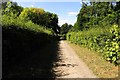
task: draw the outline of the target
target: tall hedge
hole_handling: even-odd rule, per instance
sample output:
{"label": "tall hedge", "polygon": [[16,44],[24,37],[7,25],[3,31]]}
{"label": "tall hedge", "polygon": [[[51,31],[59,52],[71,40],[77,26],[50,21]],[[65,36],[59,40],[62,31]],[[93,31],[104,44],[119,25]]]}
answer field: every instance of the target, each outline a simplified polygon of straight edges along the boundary
{"label": "tall hedge", "polygon": [[72,42],[88,48],[92,50],[94,50],[102,54],[106,60],[107,60],[115,64],[119,64],[120,62],[119,63],[120,59],[120,27],[119,29],[118,25],[113,25],[112,27],[100,28],[96,27],[98,28],[93,28],[89,30],[76,32],[69,32],[67,35],[67,40],[71,41]]}
{"label": "tall hedge", "polygon": [[30,21],[24,21],[18,18],[14,18],[6,15],[3,15],[2,18],[0,25],[2,25],[2,48],[3,46],[2,50],[3,56],[2,54],[3,60],[3,66],[7,65],[8,64],[9,66],[13,64],[13,62],[22,60],[23,58],[28,57],[29,57],[28,54],[33,52],[34,55],[34,51],[35,51],[41,48],[47,44],[56,40],[56,38],[55,34],[52,29],[47,29],[43,27],[33,23],[33,22],[29,20]]}

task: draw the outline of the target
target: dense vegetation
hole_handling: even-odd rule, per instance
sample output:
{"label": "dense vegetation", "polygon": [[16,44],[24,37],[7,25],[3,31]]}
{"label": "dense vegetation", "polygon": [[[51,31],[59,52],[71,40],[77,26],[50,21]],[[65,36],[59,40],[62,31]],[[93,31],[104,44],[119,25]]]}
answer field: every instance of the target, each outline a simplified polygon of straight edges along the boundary
{"label": "dense vegetation", "polygon": [[72,42],[88,48],[92,50],[94,50],[102,54],[106,60],[107,60],[115,64],[119,64],[120,58],[120,25],[120,2],[113,3],[107,2],[98,2],[94,3],[90,3],[90,4],[83,3],[83,5],[77,17],[77,21],[76,22],[72,28],[72,30],[68,32],[67,36],[67,40],[71,41]]}
{"label": "dense vegetation", "polygon": [[0,12],[3,14],[0,17],[1,18],[0,21],[1,22],[0,25],[2,25],[2,36],[3,36],[2,40],[3,50],[2,49],[3,55],[2,54],[3,60],[3,77],[7,76],[7,70],[10,69],[6,67],[10,66],[9,67],[16,63],[13,62],[17,62],[22,60],[23,58],[28,57],[28,54],[33,52],[41,47],[45,46],[47,44],[57,40],[57,35],[59,32],[58,20],[58,16],[57,15],[53,13],[47,12],[40,8],[24,8],[20,6],[18,6],[16,2],[13,2],[9,1],[7,2],[3,2],[1,5],[3,6],[0,8]]}
{"label": "dense vegetation", "polygon": [[67,33],[73,26],[70,24],[65,23],[65,24],[62,25],[60,31],[61,29],[60,34],[67,34]]}
{"label": "dense vegetation", "polygon": [[61,39],[66,39],[66,34],[70,31],[73,26],[70,24],[66,23],[64,24],[60,27],[60,31]]}

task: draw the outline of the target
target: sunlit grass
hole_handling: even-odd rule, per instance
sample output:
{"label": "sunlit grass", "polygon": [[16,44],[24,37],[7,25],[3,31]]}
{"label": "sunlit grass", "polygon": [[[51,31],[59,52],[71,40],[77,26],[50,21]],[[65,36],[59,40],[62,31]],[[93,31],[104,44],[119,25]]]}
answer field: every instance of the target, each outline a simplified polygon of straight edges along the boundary
{"label": "sunlit grass", "polygon": [[68,41],[69,44],[74,50],[77,54],[87,65],[93,72],[94,74],[100,78],[114,78],[118,76],[118,66],[113,65],[115,64],[110,63],[103,58],[99,53],[92,51],[89,50],[89,49],[81,47],[77,45],[73,44],[69,42]]}

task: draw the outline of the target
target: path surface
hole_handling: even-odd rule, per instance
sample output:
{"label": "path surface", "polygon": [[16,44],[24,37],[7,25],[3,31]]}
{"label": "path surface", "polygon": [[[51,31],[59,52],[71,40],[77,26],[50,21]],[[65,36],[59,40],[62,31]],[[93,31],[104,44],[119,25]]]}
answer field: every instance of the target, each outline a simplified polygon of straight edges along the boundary
{"label": "path surface", "polygon": [[[55,41],[57,42],[52,42],[41,47],[37,49],[33,49],[28,53],[24,53],[27,55],[22,55],[22,58],[16,59],[15,57],[17,56],[13,56],[11,62],[4,65],[4,78],[11,78],[18,79],[23,78],[28,79],[35,78],[33,79],[46,78],[79,78],[96,78],[96,77],[83,62],[76,54],[72,48],[64,41]],[[13,59],[14,57],[15,59]]]}
{"label": "path surface", "polygon": [[55,73],[57,76],[57,78],[96,78],[96,77],[92,72],[86,65],[77,55],[71,47],[64,41],[60,41],[59,47],[60,49],[59,58],[60,60],[58,62],[54,63],[54,67],[55,65],[54,69]]}

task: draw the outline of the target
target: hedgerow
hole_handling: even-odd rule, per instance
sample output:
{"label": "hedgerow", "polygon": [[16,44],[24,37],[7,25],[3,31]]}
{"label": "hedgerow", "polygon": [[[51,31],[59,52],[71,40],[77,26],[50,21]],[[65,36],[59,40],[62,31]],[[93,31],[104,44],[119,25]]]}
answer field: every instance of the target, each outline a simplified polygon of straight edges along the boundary
{"label": "hedgerow", "polygon": [[42,26],[35,24],[30,20],[24,21],[26,20],[22,19],[18,18],[20,17],[16,18],[10,16],[4,15],[0,16],[2,17],[1,22],[3,24],[1,24],[3,28],[9,29],[10,27],[13,28],[10,26],[14,26],[14,29],[16,26],[16,29],[26,29],[32,31],[36,32],[34,33],[40,32],[38,33],[42,33],[51,34],[49,35],[53,34],[53,31],[49,29],[47,29]]}
{"label": "hedgerow", "polygon": [[8,32],[10,36],[10,34],[13,35],[13,34],[19,37],[22,37],[18,40],[22,39],[20,40],[24,39],[22,40],[26,39],[24,40],[28,40],[30,41],[31,39],[31,43],[34,42],[32,43],[37,43],[37,44],[42,42],[42,41],[46,42],[52,40],[51,35],[52,37],[54,33],[51,29],[47,29],[39,25],[35,24],[31,21],[30,20],[26,21],[18,18],[14,18],[9,16],[3,15],[2,17],[2,22],[1,20],[2,24],[3,37],[5,37],[9,35],[4,35],[4,33],[8,34]]}
{"label": "hedgerow", "polygon": [[67,40],[71,41],[72,43],[79,44],[81,46],[86,47],[90,49],[98,52],[102,54],[104,58],[112,63],[117,64],[119,64],[120,56],[120,27],[119,29],[118,25],[114,25],[111,27],[101,28],[99,27],[90,29],[85,31],[73,32],[69,32],[67,35]]}
{"label": "hedgerow", "polygon": [[48,29],[46,29],[46,28],[36,24],[35,25],[32,21],[28,20],[23,20],[18,18],[20,17],[16,18],[10,16],[5,15],[1,16],[2,18],[0,22],[1,22],[0,25],[2,25],[2,43],[3,51],[2,49],[3,55],[3,61],[4,61],[3,65],[10,64],[12,63],[10,62],[13,62],[17,60],[21,60],[23,58],[28,57],[28,54],[33,52],[38,49],[42,48],[44,46],[48,43],[55,41],[57,38],[57,37],[53,31],[54,30]]}

